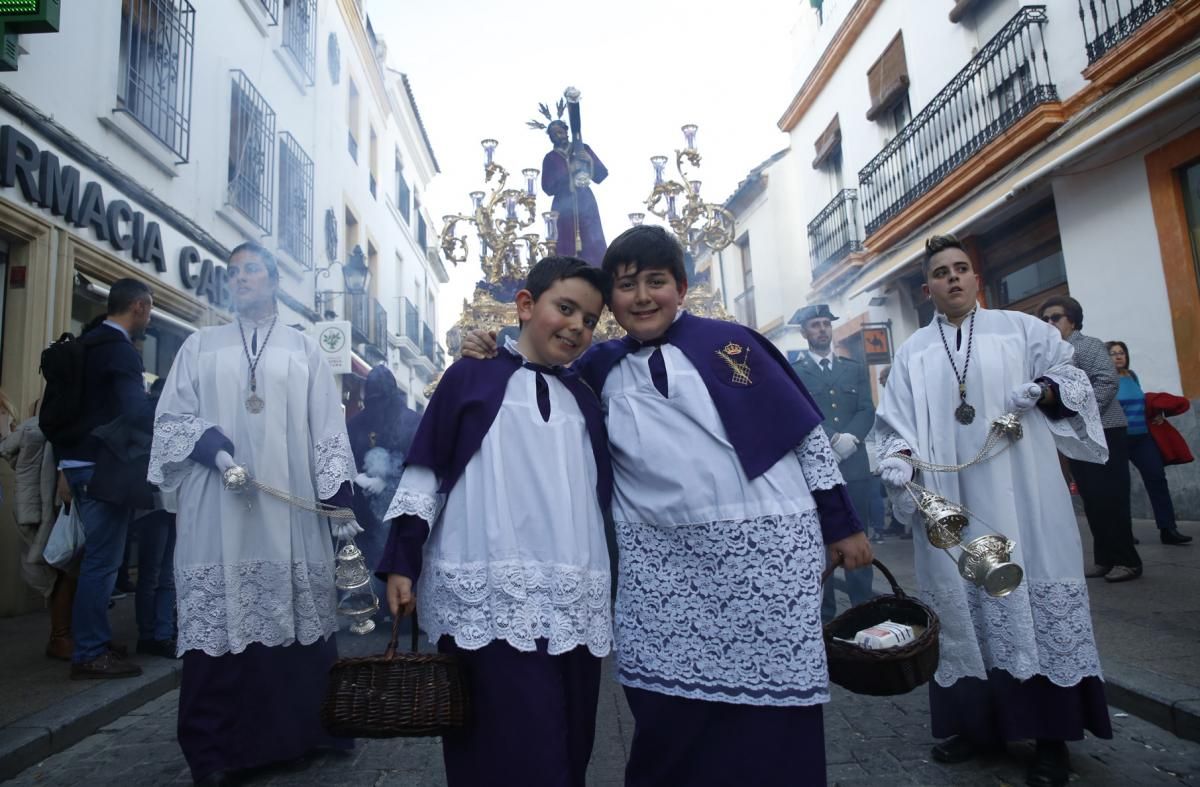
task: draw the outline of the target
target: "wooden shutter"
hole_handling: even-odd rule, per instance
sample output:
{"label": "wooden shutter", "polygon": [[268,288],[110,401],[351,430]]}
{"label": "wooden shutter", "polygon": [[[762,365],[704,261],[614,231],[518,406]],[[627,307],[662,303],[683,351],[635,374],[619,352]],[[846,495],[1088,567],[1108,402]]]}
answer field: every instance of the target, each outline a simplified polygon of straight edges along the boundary
{"label": "wooden shutter", "polygon": [[815,141],[815,157],[812,163],[814,169],[818,168],[841,146],[841,134],[839,116],[835,114],[830,124]]}
{"label": "wooden shutter", "polygon": [[867,74],[871,105],[866,117],[871,122],[906,94],[909,81],[902,33],[897,33],[878,60],[872,65]]}

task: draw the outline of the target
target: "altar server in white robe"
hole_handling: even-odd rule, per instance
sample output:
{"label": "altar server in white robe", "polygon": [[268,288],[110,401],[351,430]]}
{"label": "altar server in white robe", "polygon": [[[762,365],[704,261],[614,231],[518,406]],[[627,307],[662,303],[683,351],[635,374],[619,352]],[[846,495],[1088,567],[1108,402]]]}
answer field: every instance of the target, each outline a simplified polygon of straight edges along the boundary
{"label": "altar server in white robe", "polygon": [[[985,309],[977,303],[979,278],[961,244],[952,236],[935,236],[926,243],[924,288],[938,310],[930,324],[918,330],[897,352],[876,418],[881,475],[890,488],[896,512],[913,525],[916,570],[922,596],[941,620],[940,661],[930,693],[933,735],[948,738],[932,748],[935,760],[958,763],[1011,740],[1034,739],[1038,744],[1027,782],[1036,786],[1065,784],[1070,771],[1065,741],[1082,739],[1085,728],[1099,737],[1112,737],[1092,626],[1077,521],[1059,467],[1057,451],[1082,461],[1105,462],[1107,449],[1093,391],[1085,375],[1072,365],[1073,350],[1053,327],[1021,312]],[[992,419],[1013,411],[1020,412],[1024,435],[1000,455],[956,473],[922,472],[917,482],[974,512],[967,538],[998,532],[1016,543],[1011,559],[1024,568],[1024,582],[1006,597],[994,598],[961,577],[953,560],[929,543],[914,503],[902,485],[914,476],[910,465],[892,455],[904,451],[931,463],[957,465],[972,459],[985,441]]]}
{"label": "altar server in white robe", "polygon": [[[300,757],[318,745],[340,745],[324,734],[317,716],[329,669],[336,658],[334,560],[329,520],[260,492],[233,493],[222,488],[222,471],[237,462],[255,478],[300,500],[348,505],[354,467],[336,380],[313,339],[284,324],[276,309],[277,265],[269,250],[249,242],[234,250],[226,270],[237,314],[230,324],[199,330],[185,341],[175,360],[157,408],[149,475],[150,481],[178,495],[175,577],[178,599],[178,650],[183,660],[178,730],[179,740],[197,783],[224,784],[237,771]],[[352,534],[358,525],[343,521],[334,535]]]}

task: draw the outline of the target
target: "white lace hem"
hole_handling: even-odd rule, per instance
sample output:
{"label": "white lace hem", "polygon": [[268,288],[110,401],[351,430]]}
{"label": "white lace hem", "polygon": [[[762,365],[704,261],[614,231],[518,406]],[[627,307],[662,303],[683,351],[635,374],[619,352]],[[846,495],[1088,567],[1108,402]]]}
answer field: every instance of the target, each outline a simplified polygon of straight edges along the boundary
{"label": "white lace hem", "polygon": [[922,591],[921,596],[938,614],[941,624],[940,657],[935,679],[940,686],[948,686],[966,677],[986,679],[988,670],[1002,669],[1021,681],[1042,674],[1056,685],[1067,687],[1077,685],[1083,678],[1102,675],[1092,627],[1086,586],[1082,580],[1054,581],[1027,581],[1007,597],[993,598],[974,586]]}
{"label": "white lace hem", "polygon": [[318,498],[325,501],[336,494],[343,483],[352,481],[356,472],[355,463],[346,432],[341,431],[336,434],[317,443],[314,447],[315,474]]}
{"label": "white lace hem", "polygon": [[623,684],[670,695],[764,706],[812,705],[828,701],[828,676],[819,610],[821,599],[820,574],[824,563],[822,535],[817,511],[724,521],[682,527],[616,522],[621,564],[615,624],[619,679]]}
{"label": "white lace hem", "polygon": [[1045,418],[1048,426],[1055,439],[1057,449],[1069,458],[1096,463],[1106,463],[1108,458],[1108,450],[1101,417],[1091,383],[1084,372],[1074,367],[1059,367],[1045,375],[1058,385],[1058,393],[1064,406],[1074,411],[1078,415],[1061,419]]}
{"label": "white lace hem", "polygon": [[795,450],[807,484],[810,490],[827,490],[846,483],[838,466],[838,459],[823,428],[817,425]]}
{"label": "white lace hem", "polygon": [[191,468],[190,456],[203,434],[215,425],[195,416],[164,413],[155,418],[148,472],[148,480],[163,490],[177,489],[184,477]]}
{"label": "white lace hem", "polygon": [[283,647],[297,642],[306,646],[337,631],[333,564],[327,563],[247,561],[228,565],[212,564],[177,567],[175,573],[178,604],[178,653],[198,649],[211,656],[241,652],[252,643]]}
{"label": "white lace hem", "polygon": [[585,645],[591,654],[601,658],[612,650],[611,572],[570,565],[520,561],[456,563],[428,561],[417,585],[422,626],[432,643],[444,635],[452,636],[459,647],[472,651],[500,639],[521,652],[532,652],[538,639],[546,639],[549,655],[558,655]]}
{"label": "white lace hem", "polygon": [[402,487],[398,488],[382,520],[386,522],[399,516],[406,515],[413,515],[432,525],[437,519],[444,504],[443,496],[439,494],[429,494]]}

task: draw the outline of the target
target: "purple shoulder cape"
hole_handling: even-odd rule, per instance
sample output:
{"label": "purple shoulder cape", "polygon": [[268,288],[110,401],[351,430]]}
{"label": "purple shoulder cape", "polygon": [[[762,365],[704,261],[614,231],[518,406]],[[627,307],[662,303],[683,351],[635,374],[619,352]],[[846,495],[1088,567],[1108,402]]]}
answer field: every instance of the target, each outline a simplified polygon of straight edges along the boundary
{"label": "purple shoulder cape", "polygon": [[[667,340],[684,354],[699,372],[747,477],[753,479],[764,473],[790,451],[796,448],[823,419],[820,410],[790,365],[773,344],[756,332],[736,323],[703,318],[683,313],[667,331]],[[608,374],[621,359],[641,346],[637,340],[627,337],[594,346],[572,366],[598,394]]]}
{"label": "purple shoulder cape", "polygon": [[[405,460],[405,465],[420,465],[432,469],[441,480],[440,492],[448,494],[461,476],[470,460],[479,449],[501,406],[508,380],[523,365],[520,358],[502,349],[495,358],[484,360],[464,358],[454,363],[445,373],[427,407]],[[607,511],[611,502],[612,473],[602,409],[597,397],[575,371],[565,368],[558,378],[572,394],[585,420],[597,468],[597,494],[602,510]]]}

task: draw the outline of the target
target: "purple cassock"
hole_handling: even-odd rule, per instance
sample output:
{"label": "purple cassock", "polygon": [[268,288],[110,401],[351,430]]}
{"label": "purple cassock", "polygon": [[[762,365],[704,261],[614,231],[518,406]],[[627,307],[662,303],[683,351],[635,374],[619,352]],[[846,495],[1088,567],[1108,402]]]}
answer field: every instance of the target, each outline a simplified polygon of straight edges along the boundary
{"label": "purple cassock", "polygon": [[[319,722],[319,710],[328,682],[328,674],[337,659],[336,634],[306,645],[298,643],[272,647],[252,642],[241,652],[211,656],[198,649],[183,652],[177,733],[178,739],[195,781],[220,773],[232,773],[297,760],[318,748],[351,749],[352,740],[329,737]],[[235,449],[231,441],[217,428],[209,428],[199,439],[189,458],[215,470],[216,453]],[[352,498],[351,485],[346,482],[324,503],[348,508]]]}
{"label": "purple cassock", "polygon": [[[532,446],[551,461],[589,451],[596,467],[594,524],[598,534],[602,529],[601,514],[611,494],[611,471],[602,412],[594,394],[573,370],[528,364],[505,348],[493,360],[460,359],[449,369],[430,402],[408,452],[398,496],[420,496],[412,477],[430,469],[436,477],[436,492],[447,500],[444,508],[413,514],[407,504],[393,503],[391,532],[377,575],[397,574],[411,578],[417,591],[422,627],[436,639],[439,651],[454,654],[466,668],[472,705],[469,727],[442,738],[447,781],[452,787],[498,785],[583,785],[593,745],[602,660],[585,644],[555,643],[545,637],[546,617],[570,616],[570,609],[532,602],[560,593],[529,575],[511,570],[512,556],[493,539],[496,531],[517,524],[513,543],[533,554],[539,546],[531,537],[538,520],[549,523],[565,545],[579,538],[582,524],[555,518],[535,495],[528,497],[505,476],[531,472],[527,450]],[[472,585],[467,606],[439,580],[456,557],[438,536],[484,542],[489,576]],[[573,400],[585,422],[587,447],[551,422],[551,401]],[[496,512],[509,510],[509,500],[494,499],[485,491],[470,499],[465,490],[480,490],[483,471],[528,517],[515,523]],[[526,382],[536,389],[537,418],[501,418],[507,397],[516,397],[505,413],[530,413],[520,398]],[[611,640],[608,562],[604,552],[602,589],[605,653]],[[505,459],[499,466],[485,459],[502,447]],[[455,506],[466,497],[465,509],[478,515],[464,518]],[[456,622],[469,617],[469,633],[455,628]],[[520,433],[518,441],[506,442],[515,427]],[[492,576],[502,577],[498,590]]]}
{"label": "purple cassock", "polygon": [[862,531],[820,424],[822,414],[788,363],[767,339],[741,325],[682,314],[659,340],[644,343],[628,337],[594,347],[574,365],[604,401],[614,467],[614,518],[621,552],[616,615],[618,673],[636,722],[626,777],[626,785],[788,785],[825,783],[822,703],[829,700],[819,613],[823,547]]}
{"label": "purple cassock", "polygon": [[[542,166],[542,190],[552,196],[551,210],[559,212],[557,253],[579,257],[598,267],[601,263],[607,247],[596,200],[590,187],[575,188],[572,181],[566,152],[555,149],[545,155]],[[589,146],[584,145],[585,151],[592,160],[592,182],[601,183],[608,175],[608,170]],[[577,215],[581,243],[579,249],[575,246]]]}

